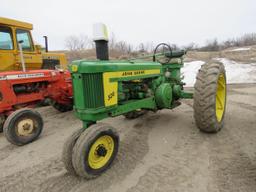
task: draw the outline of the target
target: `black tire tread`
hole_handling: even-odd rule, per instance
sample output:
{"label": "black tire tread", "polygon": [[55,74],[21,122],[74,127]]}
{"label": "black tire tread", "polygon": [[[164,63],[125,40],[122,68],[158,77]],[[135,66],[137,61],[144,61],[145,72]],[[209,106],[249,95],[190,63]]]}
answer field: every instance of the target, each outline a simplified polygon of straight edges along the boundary
{"label": "black tire tread", "polygon": [[66,140],[63,147],[62,156],[62,160],[66,169],[70,174],[75,175],[76,175],[76,173],[73,166],[72,161],[72,154],[73,148],[78,138],[85,129],[83,128],[82,128],[73,132]]}
{"label": "black tire tread", "polygon": [[[3,130],[4,123],[6,119],[4,119],[4,120],[0,122],[0,134],[1,132],[2,134]],[[1,117],[0,116],[0,118],[1,118]]]}

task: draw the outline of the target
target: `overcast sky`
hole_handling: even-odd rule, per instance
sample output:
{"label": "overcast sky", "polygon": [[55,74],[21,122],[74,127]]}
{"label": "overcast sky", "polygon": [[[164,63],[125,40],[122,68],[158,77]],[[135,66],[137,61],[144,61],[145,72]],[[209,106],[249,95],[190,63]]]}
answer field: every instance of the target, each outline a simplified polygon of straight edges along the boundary
{"label": "overcast sky", "polygon": [[256,0],[154,0],[90,0],[27,0],[0,0],[0,16],[27,21],[34,24],[33,36],[36,42],[43,44],[43,35],[48,35],[50,43],[50,49],[65,49],[65,39],[71,35],[76,35],[85,34],[92,38],[92,25],[96,22],[102,22],[106,24],[110,33],[114,32],[118,40],[124,40],[135,45],[141,42],[152,42],[156,43],[163,42],[170,42],[180,45],[184,45],[193,42],[203,45],[207,39],[217,38],[223,40],[232,37],[236,37],[245,33],[256,32]]}

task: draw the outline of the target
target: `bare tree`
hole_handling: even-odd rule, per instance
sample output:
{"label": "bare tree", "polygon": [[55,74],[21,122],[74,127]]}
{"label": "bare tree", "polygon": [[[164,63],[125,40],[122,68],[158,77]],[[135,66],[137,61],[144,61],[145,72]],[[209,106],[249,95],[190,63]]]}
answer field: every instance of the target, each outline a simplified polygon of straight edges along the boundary
{"label": "bare tree", "polygon": [[86,51],[91,48],[92,48],[93,44],[91,39],[88,38],[88,36],[84,35],[77,36],[74,35],[67,37],[65,43],[66,48],[69,50],[68,55],[69,62],[70,61],[78,59],[82,59],[86,57]]}
{"label": "bare tree", "polygon": [[218,51],[220,50],[220,46],[217,39],[216,38],[212,40],[207,40],[206,45],[200,48],[201,51]]}
{"label": "bare tree", "polygon": [[237,39],[237,44],[238,42],[239,46],[246,46],[255,45],[256,43],[256,33],[249,33],[251,34],[246,34],[241,37]]}
{"label": "bare tree", "polygon": [[114,48],[115,50],[116,42],[116,37],[114,33],[112,32],[109,39],[109,48],[113,50]]}
{"label": "bare tree", "polygon": [[146,47],[144,43],[140,43],[138,46],[138,51],[142,53],[145,53],[146,51]]}
{"label": "bare tree", "polygon": [[193,42],[183,47],[185,50],[197,50],[199,46]]}
{"label": "bare tree", "polygon": [[71,51],[80,51],[90,48],[92,40],[87,37],[89,36],[83,35],[77,36],[73,35],[66,38],[65,46]]}
{"label": "bare tree", "polygon": [[122,56],[131,54],[133,51],[133,46],[125,41],[118,41],[116,38],[115,34],[112,32],[110,36],[108,44],[109,44],[110,54],[111,56],[119,58],[117,57],[121,55],[122,55]]}

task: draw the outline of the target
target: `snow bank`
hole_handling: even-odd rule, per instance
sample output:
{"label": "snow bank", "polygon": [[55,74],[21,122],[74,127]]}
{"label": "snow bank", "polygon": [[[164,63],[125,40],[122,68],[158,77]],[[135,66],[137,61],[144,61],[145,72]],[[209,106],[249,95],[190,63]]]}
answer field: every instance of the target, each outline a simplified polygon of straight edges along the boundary
{"label": "snow bank", "polygon": [[256,83],[256,63],[246,64],[240,64],[234,61],[229,60],[225,58],[219,58],[218,60],[224,64],[225,66],[227,79],[227,83],[231,84],[238,83]]}
{"label": "snow bank", "polygon": [[233,52],[240,51],[247,51],[251,49],[252,48],[237,48],[229,51],[231,52],[235,51]]}
{"label": "snow bank", "polygon": [[186,62],[185,61],[184,66],[181,70],[181,72],[184,77],[183,83],[184,81],[186,84],[185,86],[191,87],[195,85],[194,84],[196,80],[196,75],[201,66],[202,65],[206,62],[203,61],[194,61],[190,62]]}
{"label": "snow bank", "polygon": [[[229,60],[225,58],[219,58],[215,60],[217,60],[223,63],[225,67],[226,71],[227,81],[228,84],[245,83],[256,83],[256,63],[248,64],[240,64],[234,61]],[[183,80],[186,84],[187,88],[188,87],[194,86],[194,84],[196,80],[196,75],[201,66],[201,65],[205,63],[204,61],[194,61],[192,62],[186,62],[184,63],[184,67],[181,71],[184,76],[184,80]]]}

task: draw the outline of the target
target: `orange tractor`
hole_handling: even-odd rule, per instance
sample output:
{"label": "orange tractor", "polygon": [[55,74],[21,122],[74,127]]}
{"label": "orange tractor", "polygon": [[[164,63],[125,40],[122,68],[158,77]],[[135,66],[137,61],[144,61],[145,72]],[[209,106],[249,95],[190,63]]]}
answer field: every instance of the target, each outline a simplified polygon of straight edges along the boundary
{"label": "orange tractor", "polygon": [[16,145],[24,145],[38,138],[43,128],[43,120],[39,113],[31,109],[36,106],[39,102],[48,101],[53,107],[62,112],[67,111],[72,109],[72,86],[70,74],[69,72],[65,70],[67,66],[67,60],[64,54],[60,53],[48,52],[48,46],[47,37],[45,37],[46,43],[45,51],[42,51],[41,46],[34,44],[31,34],[32,24],[0,17],[0,131],[3,131],[8,141]]}

